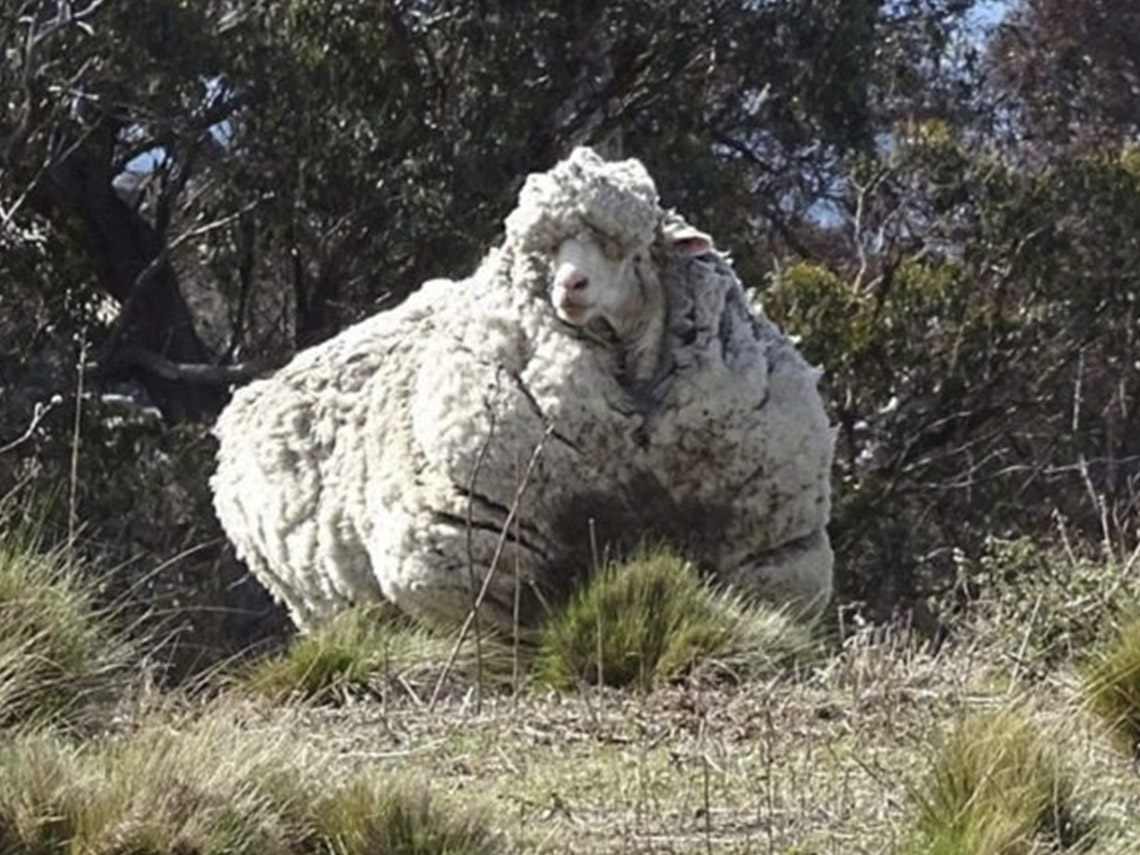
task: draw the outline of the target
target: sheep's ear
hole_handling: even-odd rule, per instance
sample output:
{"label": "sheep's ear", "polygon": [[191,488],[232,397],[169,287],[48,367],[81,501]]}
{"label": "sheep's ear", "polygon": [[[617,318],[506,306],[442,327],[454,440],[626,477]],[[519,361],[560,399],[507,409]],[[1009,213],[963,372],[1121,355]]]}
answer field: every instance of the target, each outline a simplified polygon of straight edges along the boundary
{"label": "sheep's ear", "polygon": [[686,224],[666,228],[665,237],[668,244],[677,249],[695,255],[710,251],[713,246],[711,237],[704,233]]}

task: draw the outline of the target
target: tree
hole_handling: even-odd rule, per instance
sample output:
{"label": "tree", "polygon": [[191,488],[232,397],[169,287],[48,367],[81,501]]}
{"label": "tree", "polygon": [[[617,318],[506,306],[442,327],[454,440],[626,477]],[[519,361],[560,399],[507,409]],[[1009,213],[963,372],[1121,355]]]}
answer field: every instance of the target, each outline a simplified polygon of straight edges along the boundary
{"label": "tree", "polygon": [[1093,148],[1134,138],[1140,126],[1140,7],[1130,0],[1022,0],[1005,22],[989,53],[997,86],[1015,109],[1015,131],[1021,142],[1047,150],[1063,147]]}

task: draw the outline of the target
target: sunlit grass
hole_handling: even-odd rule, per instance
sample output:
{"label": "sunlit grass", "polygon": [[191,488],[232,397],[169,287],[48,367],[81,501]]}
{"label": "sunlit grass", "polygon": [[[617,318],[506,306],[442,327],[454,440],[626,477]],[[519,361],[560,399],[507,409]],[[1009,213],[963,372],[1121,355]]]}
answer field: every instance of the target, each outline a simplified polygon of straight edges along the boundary
{"label": "sunlit grass", "polygon": [[[426,627],[382,605],[351,608],[341,613],[310,635],[295,638],[284,653],[253,664],[239,681],[255,693],[278,701],[290,698],[334,703],[348,696],[377,695],[383,685],[395,682],[406,688],[420,686],[426,689],[445,668],[455,643],[454,632],[441,628]],[[477,655],[482,657],[484,677],[500,684],[510,672],[510,650],[499,638],[481,637],[477,652],[473,634],[462,643],[450,674],[461,679],[474,679]]]}
{"label": "sunlit grass", "polygon": [[563,689],[584,683],[647,688],[694,670],[719,669],[743,675],[758,668],[770,667],[811,650],[811,632],[781,613],[763,605],[750,603],[730,592],[716,589],[700,579],[694,566],[665,548],[642,551],[628,561],[611,563],[599,570],[561,610],[550,616],[540,632],[536,671],[540,681]]}
{"label": "sunlit grass", "polygon": [[1140,756],[1140,618],[1124,623],[1115,636],[1094,654],[1093,662],[1086,672],[1083,687],[1085,698],[1090,709],[1105,721],[1118,744],[1127,752]]}
{"label": "sunlit grass", "polygon": [[1070,846],[1083,839],[1088,830],[1075,801],[1075,783],[1049,739],[1031,721],[1014,712],[1003,710],[974,716],[961,722],[945,741],[935,757],[923,788],[913,795],[917,807],[916,834],[909,851],[926,855],[1027,855]]}
{"label": "sunlit grass", "polygon": [[34,855],[65,852],[116,855],[193,855],[211,853],[262,855],[301,853],[440,853],[481,855],[495,850],[492,837],[474,818],[436,805],[421,787],[392,780],[390,775],[351,778],[346,782],[331,772],[330,759],[310,750],[282,723],[264,726],[224,707],[197,721],[175,720],[149,723],[136,732],[78,746],[50,732],[26,733],[0,745],[0,850]]}
{"label": "sunlit grass", "polygon": [[77,570],[69,567],[61,551],[43,551],[35,540],[9,532],[0,536],[0,725],[34,724],[52,720],[75,720],[83,714],[89,701],[114,689],[128,656],[128,645],[114,628],[111,615],[95,606],[93,586]]}

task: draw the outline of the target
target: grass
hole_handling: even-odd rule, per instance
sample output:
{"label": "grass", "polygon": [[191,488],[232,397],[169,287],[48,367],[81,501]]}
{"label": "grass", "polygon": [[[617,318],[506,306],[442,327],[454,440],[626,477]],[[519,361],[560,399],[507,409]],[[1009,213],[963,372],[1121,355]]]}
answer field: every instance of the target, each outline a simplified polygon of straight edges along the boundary
{"label": "grass", "polygon": [[[299,699],[321,703],[335,703],[352,696],[381,696],[389,684],[411,692],[427,691],[443,669],[455,642],[451,633],[432,629],[404,617],[382,604],[347,609],[310,635],[294,638],[286,652],[254,663],[239,680],[253,692],[275,700]],[[502,683],[510,672],[510,651],[500,639],[483,637],[480,645],[484,674],[497,683]],[[470,681],[476,669],[474,637],[462,645],[452,673],[459,681]]]}
{"label": "grass", "polygon": [[[246,855],[351,855],[373,853],[611,852],[1026,855],[1065,849],[1107,855],[1140,852],[1140,781],[1130,758],[1110,746],[1086,696],[1113,683],[1108,673],[1137,674],[1126,665],[1074,686],[1084,649],[1106,634],[1075,623],[1063,644],[1035,644],[1062,593],[1034,596],[1024,620],[1008,618],[1023,601],[1022,589],[995,584],[989,601],[937,648],[901,625],[857,627],[819,657],[807,630],[783,615],[706,585],[682,559],[658,549],[605,568],[552,622],[527,664],[541,680],[569,689],[623,675],[628,688],[602,692],[492,691],[474,704],[475,651],[470,641],[459,649],[451,681],[434,706],[428,700],[456,639],[371,609],[348,613],[242,677],[274,701],[252,703],[231,693],[164,696],[150,712],[120,705],[107,732],[51,726],[74,718],[65,684],[83,700],[119,671],[106,665],[107,619],[92,610],[90,593],[68,600],[75,579],[62,562],[39,564],[43,552],[15,549],[20,573],[9,573],[4,627],[39,625],[9,650],[8,671],[25,675],[75,654],[93,665],[75,682],[45,679],[48,701],[28,705],[20,727],[0,732],[0,852],[24,855]],[[484,676],[501,688],[511,656],[498,640],[483,638]],[[1088,621],[1112,622],[1108,599],[1089,597]],[[46,628],[67,628],[78,636],[49,649]],[[929,735],[960,720],[932,759]],[[63,585],[34,599],[28,578]],[[1009,712],[1010,699],[1024,699],[1034,718]],[[1095,806],[1095,839],[1089,835],[1084,805]],[[779,678],[787,663],[803,664],[793,681]],[[1080,804],[1068,768],[1081,767]],[[1111,645],[1100,649],[1097,668],[1115,656]],[[980,705],[1005,711],[970,716]],[[315,698],[353,703],[294,703]]]}
{"label": "grass", "polygon": [[540,632],[537,655],[537,675],[542,682],[562,689],[587,684],[649,689],[693,670],[710,669],[740,674],[784,662],[811,648],[810,632],[776,610],[757,604],[750,604],[731,592],[715,589],[701,579],[690,562],[663,548],[643,550],[627,562],[611,563],[600,569],[561,610],[549,617]]}
{"label": "grass", "polygon": [[498,850],[493,836],[469,814],[447,812],[436,804],[426,789],[420,787],[382,788],[367,780],[357,779],[320,802],[313,812],[318,836],[327,843],[327,851],[339,855],[370,855],[374,853],[390,853],[402,855],[429,855],[435,853],[482,855]]}
{"label": "grass", "polygon": [[922,790],[916,791],[918,841],[913,851],[931,855],[1021,855],[1072,846],[1087,833],[1074,798],[1075,783],[1062,764],[1051,740],[1026,718],[1008,709],[971,716],[960,723],[941,747]]}
{"label": "grass", "polygon": [[113,615],[94,606],[94,590],[77,569],[70,569],[61,551],[42,551],[35,540],[8,533],[0,542],[0,726],[58,721],[78,722],[89,710],[90,702],[112,693],[129,657],[129,645],[113,627]]}
{"label": "grass", "polygon": [[1083,686],[1085,698],[1090,709],[1106,722],[1113,736],[1122,749],[1134,756],[1140,757],[1140,617],[1124,622],[1114,638],[1097,650],[1093,657],[1093,663],[1086,672]]}
{"label": "grass", "polygon": [[71,852],[89,855],[206,855],[210,853],[265,855],[303,853],[400,853],[408,855],[485,855],[496,850],[494,838],[472,817],[437,806],[420,787],[376,776],[356,776],[335,787],[329,759],[312,751],[291,732],[288,722],[260,723],[225,707],[198,720],[153,722],[132,733],[79,746],[51,733],[28,733],[0,745],[0,851],[39,855]]}

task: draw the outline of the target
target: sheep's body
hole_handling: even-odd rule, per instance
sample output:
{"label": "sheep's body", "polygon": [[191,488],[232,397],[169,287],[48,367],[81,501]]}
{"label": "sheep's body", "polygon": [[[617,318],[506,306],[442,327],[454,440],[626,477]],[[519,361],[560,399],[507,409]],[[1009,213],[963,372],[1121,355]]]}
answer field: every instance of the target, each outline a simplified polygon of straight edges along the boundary
{"label": "sheep's body", "polygon": [[523,622],[534,620],[543,598],[569,586],[590,561],[592,539],[600,548],[686,532],[681,545],[724,579],[790,604],[820,603],[831,591],[832,560],[826,534],[833,435],[816,389],[817,375],[768,321],[749,312],[740,283],[722,255],[671,250],[659,238],[639,281],[664,293],[667,308],[650,326],[631,322],[635,342],[590,323],[577,329],[562,322],[550,300],[551,260],[559,243],[584,222],[627,247],[647,246],[661,234],[662,217],[651,181],[635,161],[607,165],[581,149],[549,173],[531,177],[507,226],[507,239],[468,280],[430,282],[401,306],[376,316],[299,355],[276,375],[239,390],[218,423],[219,463],[213,482],[219,519],[253,573],[288,606],[299,627],[308,628],[349,603],[385,596],[407,611],[427,616],[459,617],[471,606],[472,588],[486,578],[530,456],[541,445],[484,602],[488,617],[509,627],[518,584]]}

